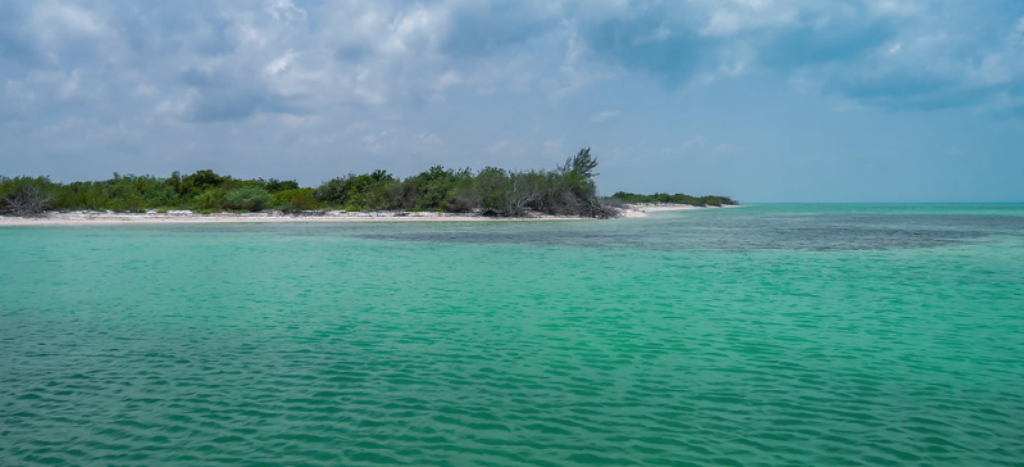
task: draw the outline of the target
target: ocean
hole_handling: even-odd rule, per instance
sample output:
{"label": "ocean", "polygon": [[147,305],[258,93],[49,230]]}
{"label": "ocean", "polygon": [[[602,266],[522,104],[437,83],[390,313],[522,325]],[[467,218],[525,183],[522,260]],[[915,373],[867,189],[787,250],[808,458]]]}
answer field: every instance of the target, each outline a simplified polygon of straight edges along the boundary
{"label": "ocean", "polygon": [[660,213],[649,218],[599,221],[464,223],[179,224],[0,228],[0,465],[200,465],[629,466],[825,466],[1024,466],[1024,205],[770,205]]}

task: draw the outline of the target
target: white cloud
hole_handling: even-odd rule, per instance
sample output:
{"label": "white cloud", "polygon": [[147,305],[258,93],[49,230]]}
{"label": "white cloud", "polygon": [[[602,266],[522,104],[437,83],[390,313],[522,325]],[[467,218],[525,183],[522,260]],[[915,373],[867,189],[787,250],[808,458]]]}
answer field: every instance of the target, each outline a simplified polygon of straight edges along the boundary
{"label": "white cloud", "polygon": [[264,73],[271,75],[275,75],[279,74],[288,68],[290,64],[294,61],[296,55],[293,50],[289,49],[285,54],[267,64],[264,68]]}
{"label": "white cloud", "polygon": [[705,147],[707,144],[707,139],[702,136],[696,136],[686,140],[680,144],[679,149],[683,152],[691,151],[697,148]]}
{"label": "white cloud", "polygon": [[69,36],[85,36],[100,37],[108,34],[108,28],[91,12],[73,4],[49,2],[41,1],[34,6],[30,19],[34,33],[52,47],[56,42],[65,40]]}
{"label": "white cloud", "polygon": [[[638,4],[613,0],[587,2],[582,10],[578,0],[518,3],[502,10],[502,17],[495,17],[496,5],[454,0],[409,5],[398,1],[361,2],[330,0],[304,10],[290,0],[267,0],[258,8],[232,2],[193,6],[179,30],[148,27],[125,36],[130,21],[152,26],[155,17],[140,5],[134,15],[96,2],[89,4],[49,1],[28,4],[27,30],[52,63],[84,59],[82,54],[68,48],[82,43],[106,58],[74,68],[91,79],[99,73],[136,77],[172,96],[194,86],[202,96],[238,89],[282,103],[265,109],[279,112],[344,105],[365,105],[379,108],[447,102],[445,94],[457,86],[466,86],[480,94],[544,92],[554,103],[585,91],[600,82],[635,73],[659,74],[672,86],[700,86],[773,68],[770,58],[791,52],[772,39],[789,32],[823,34],[802,39],[803,46],[855,43],[879,16],[901,19],[886,41],[865,49],[878,53],[819,64],[795,53],[790,72],[841,94],[843,80],[857,74],[862,83],[892,75],[931,75],[976,86],[991,86],[1019,81],[1024,73],[1019,61],[1024,18],[1015,20],[1005,42],[962,57],[964,35],[948,33],[956,24],[937,24],[936,7],[918,1],[864,0],[839,5],[808,0],[693,0],[689,2]],[[630,51],[622,51],[627,60],[608,60],[607,52],[595,47],[594,27],[612,21],[623,45],[667,48],[663,53],[680,55],[678,60],[663,60],[657,51],[649,64]],[[452,41],[485,42],[500,37],[505,45],[479,48],[486,52],[463,61]],[[691,59],[680,48],[697,35],[708,41],[693,45],[697,55]],[[205,83],[175,83],[174,77],[192,72]],[[83,81],[73,81],[58,95],[70,96]],[[146,44],[152,49],[132,52],[129,44]],[[119,69],[99,70],[113,60],[123,65]],[[899,59],[876,63],[885,54]],[[136,98],[150,93],[137,87]],[[105,89],[89,89],[100,96]],[[477,36],[474,27],[486,28]]]}
{"label": "white cloud", "polygon": [[423,132],[416,137],[421,145],[430,146],[438,146],[443,145],[443,141],[441,137],[434,133],[430,132]]}
{"label": "white cloud", "polygon": [[744,151],[746,148],[741,145],[725,143],[715,145],[714,151],[713,151],[715,155],[725,155],[732,154]]}
{"label": "white cloud", "polygon": [[188,89],[180,97],[174,98],[167,98],[160,102],[154,109],[155,113],[175,117],[182,117],[194,106],[198,97],[198,91],[194,89]]}
{"label": "white cloud", "polygon": [[797,22],[800,12],[815,9],[805,2],[789,2],[766,0],[747,0],[715,1],[703,0],[699,2],[708,18],[707,23],[700,29],[700,33],[707,36],[727,36],[746,30],[767,27],[789,25]]}
{"label": "white cloud", "polygon": [[867,4],[873,13],[882,15],[909,16],[924,13],[924,6],[917,0],[868,0]]}
{"label": "white cloud", "polygon": [[993,53],[984,57],[980,65],[975,69],[969,72],[973,79],[981,85],[997,85],[1011,82],[1013,78],[1012,70],[1004,64],[1002,55],[998,53]]}
{"label": "white cloud", "polygon": [[545,141],[542,144],[543,150],[543,154],[547,156],[560,156],[564,155],[565,151],[564,149],[566,140],[564,136],[562,136],[557,139]]}
{"label": "white cloud", "polygon": [[602,111],[591,116],[591,121],[595,123],[600,123],[617,117],[620,115],[620,111]]}
{"label": "white cloud", "polygon": [[[602,123],[618,118],[621,101],[607,96],[637,92],[672,97],[767,77],[789,84],[809,99],[826,94],[825,104],[838,111],[956,106],[1009,115],[1024,107],[1024,18],[1015,12],[955,4],[888,0],[821,2],[814,0],[690,0],[683,2],[630,2],[622,0],[489,2],[442,0],[429,2],[325,0],[321,2],[265,0],[258,4],[231,2],[136,4],[127,9],[107,0],[10,0],[14,13],[2,19],[0,70],[0,125],[44,128],[75,114],[100,127],[122,120],[142,122],[136,131],[169,132],[188,127],[216,140],[229,124],[240,135],[236,140],[270,141],[278,153],[288,151],[288,134],[331,155],[388,157],[412,150],[424,158],[462,151],[461,160],[486,163],[563,154],[566,142],[607,136],[572,134],[531,121],[495,122],[492,127],[465,120],[490,120],[485,111],[522,105],[539,114],[563,114],[566,121]],[[168,146],[177,148],[204,143],[175,133]],[[693,141],[679,150],[715,151],[714,143]],[[625,126],[649,117],[632,113],[614,123]],[[972,33],[976,24],[990,25],[991,35]],[[365,121],[358,133],[342,130]],[[653,148],[672,145],[661,140]],[[156,130],[140,127],[149,121]]]}
{"label": "white cloud", "polygon": [[8,80],[5,85],[5,92],[8,97],[16,100],[27,101],[31,101],[35,100],[36,96],[34,91],[27,87],[25,83],[20,81]]}
{"label": "white cloud", "polygon": [[132,94],[139,97],[153,97],[158,95],[159,93],[158,89],[154,86],[143,84],[139,83],[141,84],[137,84]]}
{"label": "white cloud", "polygon": [[438,81],[437,87],[440,89],[445,89],[445,88],[461,84],[465,81],[464,80],[461,75],[461,74],[455,71],[448,71],[441,75]]}

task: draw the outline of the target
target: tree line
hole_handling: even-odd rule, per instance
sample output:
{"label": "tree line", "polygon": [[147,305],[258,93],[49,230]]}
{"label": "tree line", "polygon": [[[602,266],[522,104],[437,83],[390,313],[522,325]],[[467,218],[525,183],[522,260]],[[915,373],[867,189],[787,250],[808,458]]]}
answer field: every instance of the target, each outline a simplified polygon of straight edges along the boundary
{"label": "tree line", "polygon": [[[223,211],[254,212],[271,209],[292,213],[329,209],[342,209],[350,211],[396,210],[468,213],[475,212],[490,216],[521,217],[531,213],[600,218],[617,216],[622,203],[613,199],[598,197],[595,181],[597,161],[586,147],[553,170],[515,171],[492,167],[474,171],[467,169],[458,170],[435,166],[421,173],[401,179],[384,170],[363,174],[350,174],[325,181],[317,187],[302,187],[294,180],[260,179],[238,179],[205,169],[186,175],[175,172],[168,178],[115,174],[109,180],[65,183],[52,182],[48,177],[0,177],[0,213],[27,216],[50,210],[66,211],[81,210],[140,212],[152,209],[158,210],[187,209],[202,213]],[[699,201],[689,204],[734,204],[731,199],[720,197],[689,198]],[[673,201],[636,201],[644,196],[618,192],[622,202],[677,202]]]}
{"label": "tree line", "polygon": [[628,204],[637,204],[641,203],[658,204],[682,204],[698,206],[713,206],[736,205],[739,203],[729,197],[725,196],[710,195],[697,197],[681,193],[673,194],[661,193],[657,193],[650,195],[637,194],[619,191],[613,194],[611,198],[616,199]]}

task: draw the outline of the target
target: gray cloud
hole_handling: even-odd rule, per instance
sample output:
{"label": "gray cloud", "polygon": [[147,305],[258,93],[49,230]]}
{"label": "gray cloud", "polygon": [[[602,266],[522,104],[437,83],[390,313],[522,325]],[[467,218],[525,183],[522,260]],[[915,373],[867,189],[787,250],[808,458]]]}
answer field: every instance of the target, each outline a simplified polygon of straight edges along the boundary
{"label": "gray cloud", "polygon": [[[212,2],[198,0],[130,3],[114,0],[0,1],[0,134],[23,150],[53,157],[101,160],[105,151],[128,153],[132,147],[171,168],[199,152],[213,153],[246,139],[251,154],[307,152],[321,167],[338,158],[383,157],[411,165],[441,157],[491,164],[487,150],[504,141],[522,141],[520,153],[544,153],[543,141],[565,141],[562,130],[548,132],[525,113],[540,115],[569,107],[583,123],[608,108],[620,109],[629,119],[604,118],[603,130],[643,117],[613,98],[637,91],[617,86],[649,78],[671,93],[770,75],[811,95],[841,98],[857,105],[889,110],[971,108],[1002,118],[1019,118],[1024,109],[1024,3],[998,0],[984,3],[862,0],[852,2],[691,0],[683,2],[591,0],[478,2],[465,0],[296,1]],[[520,105],[528,107],[514,118],[495,115]],[[569,136],[567,146],[585,138]]]}
{"label": "gray cloud", "polygon": [[[1015,95],[1022,74],[1020,26],[1003,21],[1003,33],[980,43],[957,32],[931,9],[954,8],[944,4],[921,11],[885,9],[883,2],[854,2],[828,8],[816,3],[640,2],[624,6],[616,3],[484,2],[442,1],[423,3],[390,2],[356,3],[331,1],[298,3],[278,0],[245,5],[202,2],[147,3],[128,10],[113,2],[5,2],[0,12],[0,66],[6,80],[31,87],[33,72],[79,72],[84,92],[99,95],[123,94],[123,87],[151,86],[180,100],[191,88],[193,111],[180,114],[185,121],[245,119],[259,112],[310,112],[309,105],[378,105],[405,102],[420,106],[453,82],[441,83],[454,72],[479,88],[500,88],[514,82],[540,87],[545,81],[565,81],[567,67],[550,42],[573,38],[584,53],[570,65],[575,78],[602,62],[654,77],[671,89],[762,70],[795,74],[819,84],[820,89],[871,105],[900,106],[977,105],[999,93]],[[483,71],[525,62],[540,66],[514,76]],[[286,66],[270,74],[266,67],[290,52],[296,54]],[[1007,6],[998,13],[1024,14],[1024,8]],[[1002,82],[985,82],[984,74],[1002,77]],[[946,36],[928,39],[928,31],[938,31]],[[52,94],[54,90],[34,89],[38,95]],[[931,86],[943,86],[942,92],[929,92]],[[891,58],[883,51],[898,48]],[[140,114],[156,110],[135,108]]]}
{"label": "gray cloud", "polygon": [[504,48],[533,40],[542,37],[560,26],[562,15],[561,6],[555,2],[502,0],[491,2],[465,2],[450,9],[447,14],[449,22],[441,44],[441,49],[444,53],[453,57],[483,57],[500,51]]}

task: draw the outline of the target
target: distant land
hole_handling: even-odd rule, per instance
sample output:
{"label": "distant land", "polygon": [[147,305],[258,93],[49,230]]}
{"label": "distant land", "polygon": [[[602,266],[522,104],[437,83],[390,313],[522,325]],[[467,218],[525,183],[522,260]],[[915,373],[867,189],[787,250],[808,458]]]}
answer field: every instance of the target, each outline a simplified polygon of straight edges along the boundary
{"label": "distant land", "polygon": [[389,212],[389,217],[439,217],[430,213],[487,218],[609,218],[647,210],[637,205],[728,206],[739,204],[729,197],[658,193],[651,195],[618,192],[610,197],[599,197],[594,179],[598,162],[586,147],[553,170],[515,171],[491,167],[475,171],[467,168],[458,170],[437,166],[401,180],[383,169],[365,174],[350,174],[325,181],[318,187],[300,187],[295,180],[261,179],[239,179],[204,169],[184,176],[177,172],[166,178],[117,174],[107,180],[64,183],[54,182],[45,176],[0,177],[0,214],[19,217],[76,212],[146,213],[163,215],[260,214],[267,216]]}

